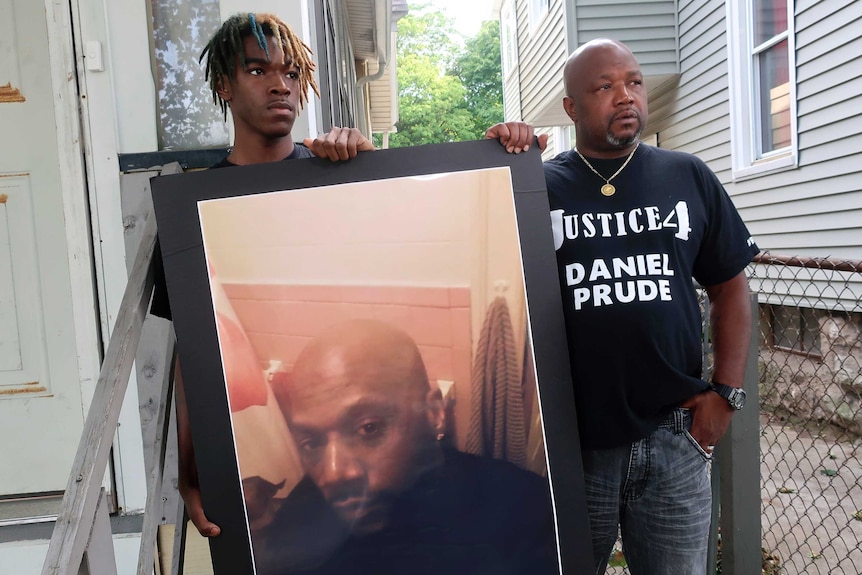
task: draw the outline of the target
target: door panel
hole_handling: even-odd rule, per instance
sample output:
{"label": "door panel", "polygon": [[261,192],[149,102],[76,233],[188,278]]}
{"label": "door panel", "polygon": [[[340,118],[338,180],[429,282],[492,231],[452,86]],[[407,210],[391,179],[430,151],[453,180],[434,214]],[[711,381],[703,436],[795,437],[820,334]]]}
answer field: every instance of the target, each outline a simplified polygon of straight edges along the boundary
{"label": "door panel", "polygon": [[44,2],[29,0],[0,0],[0,438],[0,496],[63,490],[83,427],[83,416],[62,191],[60,181],[54,98]]}

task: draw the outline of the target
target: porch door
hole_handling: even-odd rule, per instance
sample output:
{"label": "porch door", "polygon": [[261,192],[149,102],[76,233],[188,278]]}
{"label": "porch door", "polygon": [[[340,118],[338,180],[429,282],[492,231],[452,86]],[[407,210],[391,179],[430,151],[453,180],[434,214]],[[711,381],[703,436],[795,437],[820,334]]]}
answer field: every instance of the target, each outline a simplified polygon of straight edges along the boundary
{"label": "porch door", "polygon": [[[58,145],[54,100],[57,90],[52,84],[45,2],[41,0],[0,0],[0,439],[0,501],[6,496],[64,490],[84,423],[67,243],[67,233],[60,179]],[[86,199],[81,185],[81,203]]]}

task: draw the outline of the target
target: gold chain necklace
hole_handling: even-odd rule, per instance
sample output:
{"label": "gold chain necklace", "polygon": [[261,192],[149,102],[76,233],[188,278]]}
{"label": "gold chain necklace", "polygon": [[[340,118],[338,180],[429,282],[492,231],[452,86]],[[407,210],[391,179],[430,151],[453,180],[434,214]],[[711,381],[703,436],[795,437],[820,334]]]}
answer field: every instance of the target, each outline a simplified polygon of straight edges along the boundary
{"label": "gold chain necklace", "polygon": [[601,187],[601,191],[602,195],[609,197],[615,194],[616,188],[609,182],[622,172],[632,158],[639,145],[640,141],[638,141],[636,145],[623,164],[610,178],[606,178],[599,173],[587,160],[576,147],[575,150],[576,152],[590,170],[602,179],[606,181],[606,184]]}

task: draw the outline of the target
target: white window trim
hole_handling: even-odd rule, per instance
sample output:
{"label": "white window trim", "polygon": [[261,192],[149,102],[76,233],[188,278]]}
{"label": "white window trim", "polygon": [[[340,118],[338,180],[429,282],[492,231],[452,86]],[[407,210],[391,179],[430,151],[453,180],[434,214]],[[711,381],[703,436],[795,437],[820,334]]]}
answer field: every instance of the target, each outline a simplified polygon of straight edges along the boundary
{"label": "white window trim", "polygon": [[752,18],[752,0],[726,2],[727,40],[729,56],[729,93],[731,120],[732,175],[734,180],[746,179],[764,174],[796,167],[798,162],[797,84],[796,80],[794,0],[788,0],[788,22],[787,39],[788,43],[791,146],[765,154],[762,158],[756,158],[757,145],[755,141],[757,126],[755,110],[759,103],[753,89],[753,68],[751,59]]}
{"label": "white window trim", "polygon": [[[530,33],[532,34],[546,18],[550,11],[550,0],[529,0],[528,9],[529,13]],[[543,3],[542,9],[538,12],[534,12],[534,5],[537,1]]]}
{"label": "white window trim", "polygon": [[553,147],[554,155],[568,151],[571,149],[568,145],[569,137],[569,126],[556,126],[552,129],[550,137],[553,139]]}
{"label": "white window trim", "polygon": [[[514,2],[505,2],[501,11],[501,24],[500,28],[501,38],[501,51],[503,79],[509,79],[517,68],[518,64],[517,25],[517,21],[515,15],[515,6]],[[511,42],[507,42],[507,32],[511,35]]]}

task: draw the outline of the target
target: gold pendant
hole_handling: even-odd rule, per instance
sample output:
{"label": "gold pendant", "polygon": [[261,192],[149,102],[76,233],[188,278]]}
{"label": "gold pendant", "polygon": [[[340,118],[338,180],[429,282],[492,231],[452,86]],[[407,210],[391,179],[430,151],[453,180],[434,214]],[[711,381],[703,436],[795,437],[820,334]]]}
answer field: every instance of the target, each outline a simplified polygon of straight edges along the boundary
{"label": "gold pendant", "polygon": [[601,192],[603,196],[609,197],[614,195],[616,190],[614,186],[609,183],[607,183],[601,187]]}

